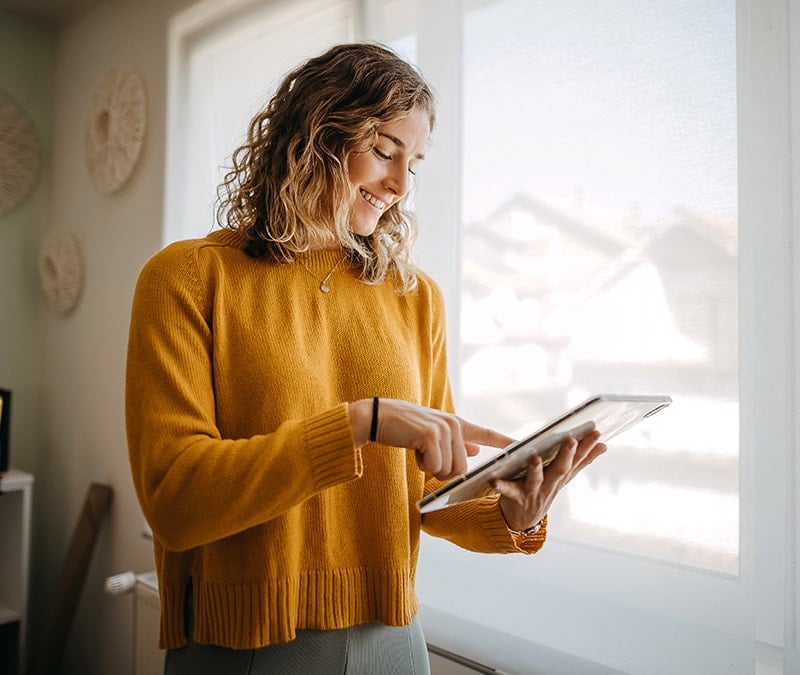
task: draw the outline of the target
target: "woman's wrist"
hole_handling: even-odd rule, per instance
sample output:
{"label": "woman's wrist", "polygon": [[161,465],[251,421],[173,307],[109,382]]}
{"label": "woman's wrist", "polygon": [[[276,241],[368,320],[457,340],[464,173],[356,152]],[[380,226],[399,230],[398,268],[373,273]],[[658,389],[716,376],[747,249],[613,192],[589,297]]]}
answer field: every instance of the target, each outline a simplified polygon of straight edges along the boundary
{"label": "woman's wrist", "polygon": [[510,533],[515,536],[524,537],[532,536],[538,533],[541,529],[543,525],[544,521],[544,517],[537,522],[537,523],[530,527],[519,530],[513,528],[507,525]]}
{"label": "woman's wrist", "polygon": [[373,407],[373,399],[363,399],[348,403],[348,411],[352,433],[356,446],[360,447],[369,442],[372,425]]}
{"label": "woman's wrist", "polygon": [[514,530],[509,528],[509,532],[516,547],[524,552],[529,554],[538,552],[545,543],[547,536],[547,516],[544,516],[537,524],[532,527],[520,531]]}
{"label": "woman's wrist", "polygon": [[508,529],[513,533],[523,533],[527,531],[538,531],[546,517],[546,514],[537,521],[532,522],[526,519],[516,517],[523,514],[514,513],[517,509],[510,502],[501,497],[499,501],[499,508]]}

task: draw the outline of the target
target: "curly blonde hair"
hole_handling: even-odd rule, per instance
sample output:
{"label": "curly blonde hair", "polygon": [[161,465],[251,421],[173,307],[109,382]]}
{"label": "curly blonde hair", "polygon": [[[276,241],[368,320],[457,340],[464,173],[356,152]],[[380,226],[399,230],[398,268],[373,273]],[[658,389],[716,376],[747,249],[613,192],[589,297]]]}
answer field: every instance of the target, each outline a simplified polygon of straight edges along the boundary
{"label": "curly blonde hair", "polygon": [[218,191],[217,220],[221,226],[240,231],[247,237],[247,255],[276,262],[291,262],[314,246],[338,244],[359,270],[364,282],[377,285],[394,272],[401,292],[412,291],[416,284],[416,269],[410,252],[416,232],[416,218],[404,208],[405,198],[385,211],[380,217],[376,230],[368,236],[354,234],[348,225],[353,193],[347,170],[349,155],[375,146],[379,126],[405,117],[417,107],[426,113],[432,130],[435,122],[435,99],[432,90],[416,68],[385,46],[375,43],[350,43],[337,45],[288,73],[265,108],[253,117],[249,125],[246,142],[232,154],[232,165]]}

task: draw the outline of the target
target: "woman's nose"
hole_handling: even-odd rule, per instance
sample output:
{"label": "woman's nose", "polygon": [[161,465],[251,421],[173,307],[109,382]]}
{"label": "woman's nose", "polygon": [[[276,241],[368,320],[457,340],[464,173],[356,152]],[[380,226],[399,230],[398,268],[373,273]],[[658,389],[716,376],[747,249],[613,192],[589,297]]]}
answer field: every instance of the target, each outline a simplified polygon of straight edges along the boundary
{"label": "woman's nose", "polygon": [[384,181],[384,187],[391,191],[401,199],[407,193],[409,186],[409,176],[408,171],[401,166],[394,166],[388,173]]}

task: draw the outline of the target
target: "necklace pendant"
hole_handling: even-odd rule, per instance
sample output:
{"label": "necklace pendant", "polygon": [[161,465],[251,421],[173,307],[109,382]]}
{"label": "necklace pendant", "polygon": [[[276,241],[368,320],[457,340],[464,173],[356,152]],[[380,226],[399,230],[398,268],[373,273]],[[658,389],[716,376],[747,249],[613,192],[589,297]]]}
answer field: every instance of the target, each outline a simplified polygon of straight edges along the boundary
{"label": "necklace pendant", "polygon": [[319,289],[321,292],[326,294],[330,292],[330,287],[328,283],[329,280],[340,264],[345,260],[345,256],[343,255],[339,260],[321,281],[319,279],[303,260],[299,261],[309,274],[315,278],[319,283]]}

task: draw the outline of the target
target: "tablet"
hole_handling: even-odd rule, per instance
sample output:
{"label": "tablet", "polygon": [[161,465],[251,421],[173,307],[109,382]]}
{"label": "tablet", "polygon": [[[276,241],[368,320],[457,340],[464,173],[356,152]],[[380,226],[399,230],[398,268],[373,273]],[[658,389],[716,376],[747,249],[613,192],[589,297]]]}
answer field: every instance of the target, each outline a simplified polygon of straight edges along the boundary
{"label": "tablet", "polygon": [[596,428],[601,432],[600,442],[607,443],[610,439],[668,406],[673,401],[668,395],[623,395],[599,394],[588,399],[579,405],[565,412],[528,436],[507,446],[500,453],[475,467],[424,497],[417,504],[422,514],[495,493],[488,483],[497,478],[514,480],[524,477],[528,459],[534,454],[542,455],[545,466],[554,459],[561,442],[570,435],[579,440],[587,433]]}

